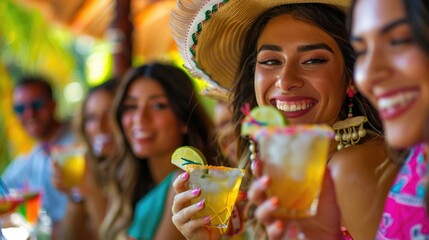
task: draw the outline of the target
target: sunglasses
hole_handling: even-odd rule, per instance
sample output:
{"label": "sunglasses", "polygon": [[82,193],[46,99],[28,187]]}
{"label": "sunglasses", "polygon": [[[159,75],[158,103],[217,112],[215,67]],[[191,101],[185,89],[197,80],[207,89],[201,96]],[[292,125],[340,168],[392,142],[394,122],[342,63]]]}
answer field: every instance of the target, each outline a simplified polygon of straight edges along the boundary
{"label": "sunglasses", "polygon": [[24,113],[25,109],[30,108],[35,111],[41,110],[45,105],[45,101],[42,99],[38,99],[33,101],[32,101],[29,103],[23,104],[25,103],[19,104],[15,104],[13,105],[13,109],[15,113],[20,115]]}

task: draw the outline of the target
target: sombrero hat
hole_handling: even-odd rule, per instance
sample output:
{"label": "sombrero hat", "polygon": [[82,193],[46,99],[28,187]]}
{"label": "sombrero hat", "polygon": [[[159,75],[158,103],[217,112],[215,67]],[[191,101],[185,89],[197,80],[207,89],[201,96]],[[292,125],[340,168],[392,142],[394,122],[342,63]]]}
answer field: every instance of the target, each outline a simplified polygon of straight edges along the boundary
{"label": "sombrero hat", "polygon": [[170,21],[174,38],[187,68],[191,74],[204,80],[215,86],[219,86],[226,89],[231,89],[234,83],[242,49],[247,31],[259,15],[272,8],[280,5],[300,3],[319,3],[331,5],[347,12],[352,0],[177,0],[176,6],[172,11],[172,17]]}

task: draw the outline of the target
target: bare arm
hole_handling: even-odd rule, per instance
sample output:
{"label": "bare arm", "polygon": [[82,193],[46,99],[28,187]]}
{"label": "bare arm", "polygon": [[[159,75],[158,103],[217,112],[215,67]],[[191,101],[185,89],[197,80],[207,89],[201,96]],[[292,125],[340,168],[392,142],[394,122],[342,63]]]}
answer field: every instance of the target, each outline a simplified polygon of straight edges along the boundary
{"label": "bare arm", "polygon": [[158,228],[155,236],[155,240],[172,239],[185,239],[185,238],[175,226],[172,221],[172,211],[171,211],[175,194],[173,187],[171,187],[168,193],[164,209],[164,211],[160,224]]}
{"label": "bare arm", "polygon": [[341,215],[343,224],[349,231],[354,239],[358,240],[363,239],[374,239],[380,221],[388,191],[396,173],[396,169],[393,165],[387,158],[387,152],[383,141],[379,140],[371,140],[363,144],[353,146],[342,150],[333,155],[329,163],[336,191],[337,200],[341,210]]}
{"label": "bare arm", "polygon": [[88,239],[95,240],[99,239],[99,229],[105,215],[107,206],[107,200],[94,178],[92,169],[90,164],[86,164],[84,178],[80,187],[80,192],[84,199],[84,201],[80,203],[69,201],[64,219],[61,224],[61,231],[60,233],[61,239],[81,239],[83,240]]}
{"label": "bare arm", "polygon": [[83,203],[77,203],[69,202],[67,208],[65,217],[61,224],[60,239],[67,240],[77,239],[86,240],[98,239],[97,233],[94,230],[91,225],[86,212],[85,207]]}

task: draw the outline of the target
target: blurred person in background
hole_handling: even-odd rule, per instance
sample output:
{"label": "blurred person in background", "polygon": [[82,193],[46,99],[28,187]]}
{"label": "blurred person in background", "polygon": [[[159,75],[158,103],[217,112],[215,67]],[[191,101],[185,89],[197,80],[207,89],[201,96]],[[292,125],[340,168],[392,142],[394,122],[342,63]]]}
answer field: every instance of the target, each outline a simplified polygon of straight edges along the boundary
{"label": "blurred person in background", "polygon": [[59,224],[64,218],[67,201],[67,197],[56,189],[51,182],[52,168],[50,150],[53,145],[66,145],[74,142],[74,136],[70,129],[70,124],[58,120],[55,115],[56,105],[56,100],[54,99],[52,87],[48,81],[42,77],[38,76],[26,76],[18,81],[13,93],[13,109],[19,120],[29,135],[34,138],[37,142],[28,155],[17,157],[6,169],[2,175],[3,180],[9,188],[21,191],[35,191],[40,192],[42,200],[42,207],[47,213],[53,222],[52,235],[52,239],[57,239],[59,230]]}
{"label": "blurred person in background", "polygon": [[[118,148],[110,166],[110,173],[114,181],[107,214],[102,226],[102,239],[108,240],[113,239],[185,239],[172,223],[172,215],[171,211],[174,194],[174,190],[171,186],[174,179],[182,172],[171,163],[171,156],[178,147],[189,145],[198,148],[205,156],[209,164],[215,165],[216,144],[213,135],[214,127],[210,119],[197,99],[191,80],[184,71],[172,65],[160,63],[151,63],[131,69],[121,81],[113,106],[114,110],[115,138]],[[181,173],[183,178],[189,177],[188,173]]]}
{"label": "blurred person in background", "polygon": [[79,187],[79,194],[75,194],[71,188],[66,186],[63,181],[61,168],[54,164],[54,173],[53,182],[56,187],[70,196],[67,207],[67,211],[61,229],[61,235],[62,239],[78,239],[82,240],[87,239],[100,239],[99,234],[99,229],[106,213],[108,201],[106,185],[108,181],[107,176],[104,170],[109,163],[107,159],[115,149],[112,130],[111,107],[118,82],[116,79],[112,79],[90,89],[86,98],[83,102],[79,113],[76,119],[76,125],[78,133],[85,144],[87,151],[85,157],[85,171],[82,183]]}
{"label": "blurred person in background", "polygon": [[204,89],[201,93],[201,95],[208,97],[216,101],[213,110],[213,121],[216,129],[217,139],[221,152],[222,156],[227,160],[230,166],[236,166],[238,162],[237,161],[235,140],[234,135],[234,129],[231,123],[232,117],[232,112],[231,99],[229,98],[229,94],[225,89],[214,86],[211,86]]}

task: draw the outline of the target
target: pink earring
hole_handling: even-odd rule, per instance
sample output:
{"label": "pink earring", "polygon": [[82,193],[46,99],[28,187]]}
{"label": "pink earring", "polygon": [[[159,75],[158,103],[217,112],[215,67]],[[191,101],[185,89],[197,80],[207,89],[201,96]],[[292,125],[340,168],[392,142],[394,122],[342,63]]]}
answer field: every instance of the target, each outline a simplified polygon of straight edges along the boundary
{"label": "pink earring", "polygon": [[355,95],[352,87],[349,87],[346,92],[348,99],[348,114],[346,120],[338,121],[332,125],[332,126],[336,133],[335,135],[335,139],[338,143],[337,148],[338,150],[354,145],[358,143],[360,139],[366,136],[366,131],[363,126],[366,121],[367,123],[367,118],[364,116],[359,116],[353,117],[353,106],[354,106],[353,102]]}
{"label": "pink earring", "polygon": [[355,94],[352,89],[353,88],[348,88],[347,91],[347,95],[349,99],[347,100],[349,100],[348,109],[348,118],[352,118],[353,116],[353,98]]}

